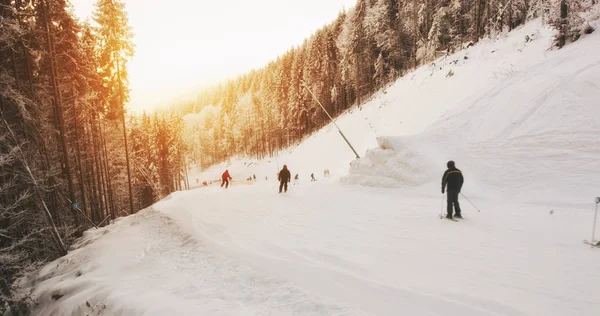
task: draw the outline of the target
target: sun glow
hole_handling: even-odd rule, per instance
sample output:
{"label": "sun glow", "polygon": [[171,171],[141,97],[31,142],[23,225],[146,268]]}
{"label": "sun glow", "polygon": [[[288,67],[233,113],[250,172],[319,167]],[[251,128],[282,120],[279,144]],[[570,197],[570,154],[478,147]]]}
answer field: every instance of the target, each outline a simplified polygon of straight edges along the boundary
{"label": "sun glow", "polygon": [[[235,0],[226,2],[187,0],[172,2],[157,0],[125,0],[130,24],[133,29],[136,51],[128,66],[131,94],[130,110],[138,112],[172,104],[183,98],[191,97],[204,87],[264,65],[293,46],[298,45],[314,31],[333,20],[342,9],[352,7],[357,0],[292,0],[259,0],[255,1]],[[71,0],[76,13],[82,20],[91,16],[95,0]]]}

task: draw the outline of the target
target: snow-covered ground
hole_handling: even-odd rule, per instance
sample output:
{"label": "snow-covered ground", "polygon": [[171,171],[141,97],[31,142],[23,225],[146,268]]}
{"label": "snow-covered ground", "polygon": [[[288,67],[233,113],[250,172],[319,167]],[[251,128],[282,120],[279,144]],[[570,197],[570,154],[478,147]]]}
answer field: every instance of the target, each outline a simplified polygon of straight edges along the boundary
{"label": "snow-covered ground", "polygon": [[[535,21],[496,41],[487,41],[420,69],[401,79],[367,103],[339,118],[338,123],[363,158],[357,161],[332,125],[314,134],[297,147],[265,162],[239,159],[192,176],[190,181],[216,179],[226,167],[237,181],[256,173],[259,180],[251,185],[234,184],[227,191],[215,185],[177,193],[149,208],[101,229],[88,231],[66,258],[58,259],[22,284],[38,303],[37,315],[497,315],[531,316],[598,315],[600,308],[600,251],[581,243],[590,237],[600,164],[600,38],[598,31],[559,51],[549,50],[552,32]],[[467,178],[463,191],[481,212],[462,199],[464,221],[456,223],[437,218],[444,206],[439,180],[448,159],[454,159]],[[275,173],[284,163],[301,176],[300,185],[291,185],[288,194],[276,194]],[[323,178],[324,168],[331,170],[332,177]],[[319,181],[309,182],[309,174],[314,172]],[[525,43],[525,34],[534,40]]]}

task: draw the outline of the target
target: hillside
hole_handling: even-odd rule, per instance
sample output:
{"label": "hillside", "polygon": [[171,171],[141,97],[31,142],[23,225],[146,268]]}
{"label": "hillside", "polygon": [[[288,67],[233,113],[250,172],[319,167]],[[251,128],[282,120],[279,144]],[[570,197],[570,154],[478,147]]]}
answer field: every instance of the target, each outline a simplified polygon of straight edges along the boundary
{"label": "hillside", "polygon": [[[299,146],[266,161],[237,160],[214,168],[197,177],[217,180],[224,168],[229,168],[234,178],[240,180],[252,175],[275,175],[281,165],[287,163],[294,173],[299,173],[306,181],[313,172],[320,176],[326,167],[336,176],[345,176],[342,182],[388,187],[403,187],[433,183],[437,186],[439,175],[445,168],[444,160],[456,159],[471,179],[470,189],[482,195],[481,184],[497,193],[504,192],[503,183],[516,182],[526,173],[528,182],[520,184],[530,190],[520,197],[534,199],[539,191],[556,189],[547,185],[546,175],[569,184],[555,190],[570,190],[559,195],[589,201],[594,195],[595,175],[590,172],[598,166],[597,138],[593,136],[599,131],[597,98],[598,58],[593,56],[596,35],[557,51],[550,50],[553,31],[540,25],[539,19],[495,41],[487,40],[481,44],[441,59],[402,78],[359,108],[354,109],[337,119],[337,123],[360,154],[367,157],[348,167],[355,157],[332,124],[307,139]],[[394,137],[394,151],[382,150],[377,139]],[[416,177],[421,180],[404,182],[403,177]],[[571,176],[560,177],[568,169]],[[519,194],[512,184],[509,191]],[[497,170],[510,170],[499,175]],[[537,163],[528,158],[539,158]],[[555,192],[544,192],[556,196]]]}
{"label": "hillside", "polygon": [[[553,32],[536,20],[497,40],[489,40],[425,66],[397,81],[366,103],[341,116],[337,121],[362,158],[356,160],[333,126],[328,126],[274,159],[259,161],[238,159],[192,176],[202,181],[218,178],[226,167],[236,181],[227,191],[215,185],[175,193],[145,210],[100,229],[88,231],[71,252],[22,282],[23,290],[38,302],[37,315],[401,315],[547,315],[596,315],[600,307],[600,273],[597,266],[600,251],[583,244],[592,227],[593,199],[597,195],[597,171],[600,167],[600,106],[600,35],[596,32],[558,50],[549,50]],[[437,219],[443,205],[439,181],[447,160],[454,159],[465,174],[464,194],[482,211],[478,213],[466,200],[461,201],[466,219],[458,223]],[[300,185],[291,185],[289,193],[277,195],[275,173],[284,164],[300,176]],[[255,173],[259,181],[248,185],[242,180]],[[315,173],[319,181],[309,182],[309,174]],[[333,176],[322,179],[326,167]]]}

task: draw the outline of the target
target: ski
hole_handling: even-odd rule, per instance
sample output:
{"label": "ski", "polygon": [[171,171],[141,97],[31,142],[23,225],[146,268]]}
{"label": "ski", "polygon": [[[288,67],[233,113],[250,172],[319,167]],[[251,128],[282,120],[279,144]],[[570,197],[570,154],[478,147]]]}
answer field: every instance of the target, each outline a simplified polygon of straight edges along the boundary
{"label": "ski", "polygon": [[440,219],[445,219],[456,222],[459,222],[459,220],[452,218],[448,218],[444,216],[440,216]]}
{"label": "ski", "polygon": [[583,242],[588,245],[598,248],[600,248],[600,241],[592,242],[591,242],[588,240],[584,240]]}

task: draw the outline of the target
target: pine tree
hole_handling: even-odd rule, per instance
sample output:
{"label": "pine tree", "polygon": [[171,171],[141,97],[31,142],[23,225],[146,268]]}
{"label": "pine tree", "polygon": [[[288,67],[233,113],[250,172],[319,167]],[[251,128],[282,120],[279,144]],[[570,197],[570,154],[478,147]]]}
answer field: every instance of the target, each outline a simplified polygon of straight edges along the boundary
{"label": "pine tree", "polygon": [[565,45],[566,43],[575,41],[581,37],[584,33],[593,31],[582,15],[585,7],[581,0],[555,0],[550,3],[552,3],[549,21],[557,29],[558,33],[555,39],[555,45],[559,47],[559,48]]}
{"label": "pine tree", "polygon": [[131,170],[130,172],[129,151],[127,139],[127,130],[125,122],[125,103],[129,101],[128,78],[126,65],[129,57],[133,55],[135,49],[131,40],[133,36],[130,29],[124,3],[118,0],[98,0],[94,14],[94,20],[99,26],[97,30],[99,42],[101,76],[104,82],[103,84],[106,91],[104,96],[107,103],[106,116],[109,119],[115,119],[120,118],[122,125],[126,163],[130,208],[130,212],[134,213],[134,205]]}
{"label": "pine tree", "polygon": [[[543,0],[445,0],[409,1],[387,0],[359,0],[351,10],[341,12],[333,22],[320,29],[302,43],[260,69],[252,71],[201,93],[194,104],[184,104],[184,113],[204,113],[211,109],[218,109],[212,121],[203,121],[199,138],[191,140],[192,161],[201,161],[203,167],[226,160],[235,155],[245,155],[260,158],[298,142],[329,121],[308,92],[312,91],[328,112],[335,116],[354,106],[360,106],[361,102],[401,75],[442,55],[454,52],[456,48],[467,48],[485,36],[494,36],[523,24],[527,20],[547,10]],[[571,38],[577,37],[573,28]]]}
{"label": "pine tree", "polygon": [[379,0],[367,9],[364,23],[367,36],[374,39],[377,50],[377,56],[376,67],[382,67],[374,74],[378,79],[377,87],[381,88],[383,83],[396,78],[399,71],[403,63],[400,41],[401,38],[397,21],[399,13],[399,6],[396,0]]}
{"label": "pine tree", "polygon": [[510,0],[507,4],[507,11],[506,22],[510,30],[511,30],[525,22],[528,6],[527,2],[524,0]]}

